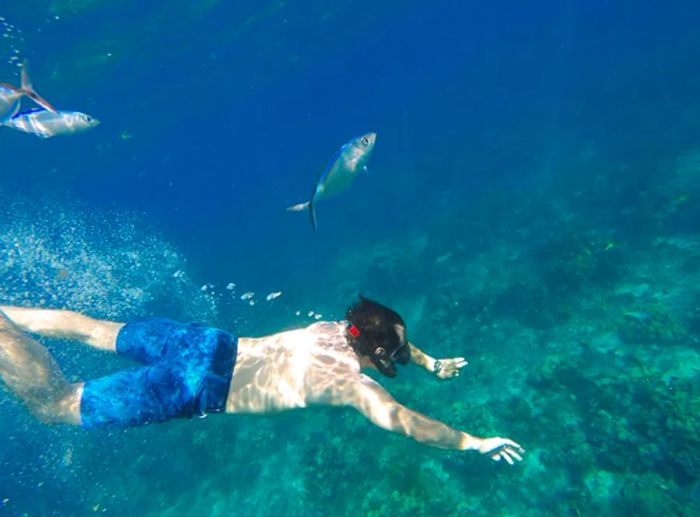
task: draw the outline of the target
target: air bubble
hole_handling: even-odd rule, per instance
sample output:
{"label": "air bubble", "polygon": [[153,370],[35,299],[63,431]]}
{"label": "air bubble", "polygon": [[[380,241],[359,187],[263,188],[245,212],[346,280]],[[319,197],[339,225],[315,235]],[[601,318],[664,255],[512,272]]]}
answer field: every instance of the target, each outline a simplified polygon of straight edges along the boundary
{"label": "air bubble", "polygon": [[5,260],[0,261],[0,298],[4,303],[15,304],[66,307],[98,316],[122,321],[126,318],[141,317],[154,306],[165,306],[169,317],[191,320],[212,321],[217,312],[216,298],[202,291],[186,272],[186,261],[180,252],[152,231],[143,231],[149,225],[135,215],[124,213],[98,213],[93,207],[83,210],[62,204],[48,203],[41,208],[27,201],[6,199],[3,195],[0,199],[0,220],[12,222],[4,225],[0,237],[0,249],[6,249]]}
{"label": "air bubble", "polygon": [[277,292],[272,292],[266,295],[266,301],[270,301],[275,299],[282,295],[282,292],[280,291],[275,291]]}
{"label": "air bubble", "polygon": [[[3,56],[7,56],[7,63],[14,66],[17,65],[17,60],[12,57],[19,56],[22,52],[21,48],[18,48],[17,45],[24,41],[21,29],[6,21],[3,17],[0,21],[0,33],[2,37],[0,40],[8,42],[4,44],[0,44],[0,60]],[[8,79],[0,77],[0,81],[4,80],[6,83]]]}

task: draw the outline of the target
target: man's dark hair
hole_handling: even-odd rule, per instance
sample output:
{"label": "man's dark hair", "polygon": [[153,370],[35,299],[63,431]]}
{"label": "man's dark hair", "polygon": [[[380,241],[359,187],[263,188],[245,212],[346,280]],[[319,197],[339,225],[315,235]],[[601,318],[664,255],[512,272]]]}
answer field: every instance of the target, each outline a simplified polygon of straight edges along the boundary
{"label": "man's dark hair", "polygon": [[[398,313],[378,303],[360,295],[359,300],[346,311],[346,318],[350,325],[355,327],[359,333],[350,337],[350,343],[357,352],[370,358],[381,373],[391,377],[396,376],[395,360],[402,364],[407,364],[410,358],[410,350],[405,335],[405,323]],[[398,325],[404,329],[403,334],[397,330]]]}

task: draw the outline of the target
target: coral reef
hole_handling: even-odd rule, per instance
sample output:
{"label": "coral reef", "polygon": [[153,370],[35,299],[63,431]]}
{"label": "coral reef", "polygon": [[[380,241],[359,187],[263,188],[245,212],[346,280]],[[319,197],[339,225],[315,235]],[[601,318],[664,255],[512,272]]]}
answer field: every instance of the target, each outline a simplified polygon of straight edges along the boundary
{"label": "coral reef", "polygon": [[[73,513],[126,513],[137,507],[142,515],[229,514],[234,510],[243,515],[367,515],[371,516],[494,515],[700,515],[700,298],[696,287],[700,282],[700,236],[678,223],[680,207],[671,215],[659,209],[657,223],[634,228],[637,209],[626,199],[622,216],[616,208],[623,189],[618,183],[599,182],[573,200],[545,192],[527,199],[496,193],[472,208],[454,207],[423,228],[394,241],[358,246],[320,272],[335,302],[318,308],[322,313],[343,313],[336,300],[349,300],[359,292],[375,295],[404,314],[412,340],[437,357],[465,355],[470,362],[460,378],[442,382],[413,367],[403,368],[397,380],[380,379],[399,401],[472,434],[510,436],[527,449],[524,462],[511,468],[475,454],[432,449],[374,427],[351,409],[314,408],[262,418],[243,416],[172,423],[106,435],[42,428],[19,411],[10,412],[0,425],[9,448],[0,459],[4,465],[21,465],[0,486],[52,487],[82,486],[81,500],[69,503]],[[644,210],[666,204],[672,184],[654,189],[647,185]],[[601,213],[592,220],[585,208],[594,193]],[[19,513],[10,494],[0,492],[9,513]],[[288,318],[265,323],[282,328],[289,326]],[[468,226],[473,234],[454,231],[454,225]],[[51,513],[49,508],[36,506],[33,513]],[[27,465],[22,458],[41,457]],[[307,293],[311,305],[317,293]],[[691,192],[691,181],[681,186]]]}

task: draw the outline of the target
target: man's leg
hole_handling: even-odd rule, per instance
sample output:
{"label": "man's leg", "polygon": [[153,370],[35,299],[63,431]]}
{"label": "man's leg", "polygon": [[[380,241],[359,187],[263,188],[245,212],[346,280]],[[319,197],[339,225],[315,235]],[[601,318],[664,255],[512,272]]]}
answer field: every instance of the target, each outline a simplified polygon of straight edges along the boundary
{"label": "man's leg", "polygon": [[116,340],[123,323],[95,319],[74,311],[51,309],[30,308],[0,305],[0,312],[4,312],[21,331],[38,334],[42,336],[80,341],[93,347],[114,352],[116,347]]}
{"label": "man's leg", "polygon": [[32,412],[39,418],[48,422],[80,424],[80,401],[84,383],[68,384],[55,360],[44,346],[22,333],[17,326],[0,310],[0,376],[8,387],[23,400]]}

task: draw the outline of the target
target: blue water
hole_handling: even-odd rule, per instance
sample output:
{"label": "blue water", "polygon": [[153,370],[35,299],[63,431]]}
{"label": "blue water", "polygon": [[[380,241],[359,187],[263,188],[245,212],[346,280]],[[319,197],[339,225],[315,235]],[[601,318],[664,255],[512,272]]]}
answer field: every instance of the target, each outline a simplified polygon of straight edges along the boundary
{"label": "blue water", "polygon": [[[103,123],[90,133],[44,140],[0,127],[0,301],[10,304],[66,307],[117,320],[154,314],[218,325],[248,337],[301,326],[315,318],[338,319],[360,291],[403,313],[411,338],[436,356],[466,355],[471,363],[461,379],[438,383],[414,367],[385,385],[402,403],[471,433],[512,436],[529,450],[523,463],[507,469],[473,453],[444,452],[374,428],[349,410],[316,410],[263,417],[223,417],[106,434],[40,424],[6,391],[0,396],[0,511],[13,515],[79,514],[408,515],[699,515],[696,485],[700,477],[699,369],[700,185],[700,2],[683,1],[398,2],[164,1],[6,0],[0,8],[0,81],[19,84],[17,61],[27,58],[35,89],[60,108],[89,112]],[[313,235],[307,215],[286,212],[284,207],[304,201],[339,145],[369,130],[379,134],[369,168],[343,195],[317,205],[319,235]],[[45,341],[72,380],[102,374],[128,364],[72,343]],[[256,304],[240,298],[250,291]]]}

